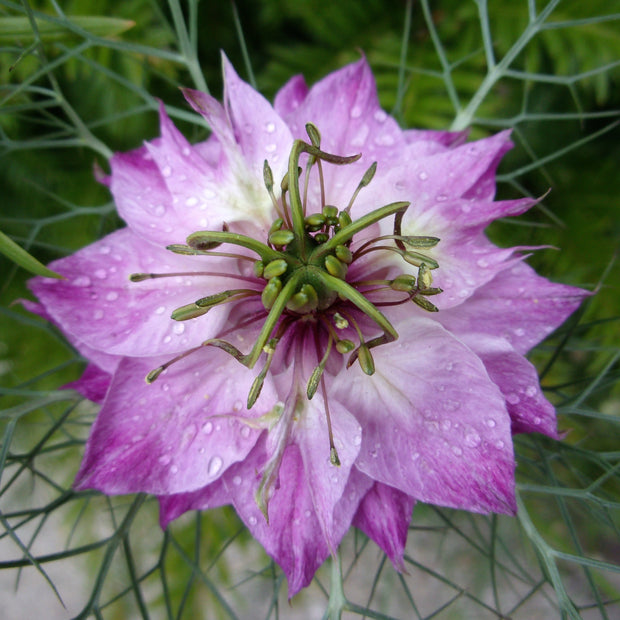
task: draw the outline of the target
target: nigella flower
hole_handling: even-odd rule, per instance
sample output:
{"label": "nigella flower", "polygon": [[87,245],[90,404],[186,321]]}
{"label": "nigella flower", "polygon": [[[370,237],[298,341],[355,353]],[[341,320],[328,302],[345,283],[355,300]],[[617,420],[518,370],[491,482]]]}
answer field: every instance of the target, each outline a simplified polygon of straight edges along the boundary
{"label": "nigella flower", "polygon": [[191,146],[161,108],[161,137],[132,152],[113,156],[108,184],[127,227],[52,265],[66,280],[33,279],[30,286],[42,304],[35,309],[59,326],[91,364],[74,387],[101,405],[75,485],[112,494],[143,492],[159,495],[163,527],[185,511],[232,504],[245,524],[287,574],[290,596],[306,585],[352,524],[368,534],[401,569],[408,524],[416,500],[478,512],[515,512],[513,432],[541,432],[557,438],[555,410],[542,394],[535,369],[523,355],[566,319],[586,294],[582,290],[549,282],[526,265],[520,248],[499,249],[484,236],[484,227],[496,218],[520,214],[536,202],[530,199],[494,202],[496,166],[511,145],[507,131],[469,144],[462,133],[403,130],[378,105],[374,80],[365,59],[332,73],[309,90],[300,76],[290,80],[277,95],[273,106],[239,78],[226,59],[224,106],[202,92],[185,90],[186,99],[213,129],[208,141]]}

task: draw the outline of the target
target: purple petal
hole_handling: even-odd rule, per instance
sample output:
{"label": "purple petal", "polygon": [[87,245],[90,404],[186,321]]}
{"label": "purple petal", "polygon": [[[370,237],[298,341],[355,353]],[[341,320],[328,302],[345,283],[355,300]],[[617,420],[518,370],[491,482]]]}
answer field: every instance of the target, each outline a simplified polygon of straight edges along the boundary
{"label": "purple petal", "polygon": [[[52,320],[71,337],[91,348],[115,355],[144,356],[174,354],[195,346],[218,333],[228,314],[228,308],[224,305],[213,308],[208,315],[191,321],[179,322],[170,319],[171,312],[182,305],[191,303],[205,296],[231,288],[231,280],[224,276],[229,269],[226,259],[210,256],[206,264],[202,257],[181,256],[146,243],[128,229],[122,229],[70,256],[51,263],[53,268],[63,274],[66,279],[61,281],[38,277],[29,281],[29,286],[45,306]],[[142,282],[129,282],[130,273],[149,273],[153,271],[167,273],[205,273],[206,268],[215,275],[209,277],[192,276],[153,279]],[[243,288],[249,284],[241,282]]]}
{"label": "purple petal", "polygon": [[501,338],[478,333],[462,335],[461,339],[481,358],[491,378],[499,387],[506,400],[507,408],[511,417],[513,433],[534,432],[543,433],[558,440],[557,424],[554,406],[544,396],[540,386],[536,369],[522,354],[516,352],[508,342]]}
{"label": "purple petal", "polygon": [[456,335],[480,332],[501,337],[508,341],[518,353],[524,354],[562,324],[577,308],[590,293],[582,289],[566,285],[554,283],[536,274],[534,270],[522,261],[507,270],[498,273],[494,279],[477,290],[467,303],[457,308],[441,311],[437,316],[437,320]]}
{"label": "purple petal", "polygon": [[[315,506],[301,454],[296,444],[289,444],[283,455],[276,487],[269,501],[269,523],[259,509],[254,498],[261,478],[261,471],[268,458],[263,441],[259,441],[255,448],[245,461],[230,468],[224,477],[236,510],[253,535],[264,547],[268,554],[276,560],[287,576],[290,597],[309,584],[318,568],[329,555],[329,548],[324,535],[324,531],[315,512]],[[333,529],[330,538],[336,548],[349,528],[360,501],[373,482],[353,468],[343,494],[334,511]]]}
{"label": "purple petal", "polygon": [[320,524],[325,539],[331,552],[335,552],[339,541],[334,540],[334,527],[335,507],[341,499],[348,481],[351,468],[359,453],[362,433],[361,428],[355,418],[338,403],[332,403],[329,408],[335,445],[339,456],[340,466],[334,466],[330,461],[330,448],[324,401],[317,393],[312,400],[307,402],[305,408],[294,428],[294,441],[298,444],[302,459],[306,478],[312,499],[315,512]]}
{"label": "purple petal", "polygon": [[112,376],[108,373],[102,370],[94,364],[89,364],[84,371],[81,377],[76,381],[64,385],[62,389],[73,389],[86,398],[96,403],[101,404],[105,398],[108,389],[112,380]]}
{"label": "purple petal", "polygon": [[401,336],[398,342],[374,349],[376,372],[370,377],[363,374],[358,364],[336,377],[332,388],[336,398],[354,412],[363,429],[362,446],[356,464],[359,469],[371,478],[396,488],[417,500],[479,512],[514,512],[514,463],[509,418],[502,395],[489,377],[480,359],[436,322],[423,318],[415,318],[394,325]]}
{"label": "purple petal", "polygon": [[289,118],[304,100],[309,92],[303,75],[298,75],[291,78],[278,92],[275,97],[274,104],[274,109],[285,121],[289,121]]}
{"label": "purple petal", "polygon": [[163,530],[167,527],[169,523],[188,511],[193,510],[206,510],[220,507],[230,503],[230,497],[226,486],[223,481],[223,477],[221,477],[201,489],[195,491],[170,495],[159,496],[160,510],[160,524]]}
{"label": "purple petal", "polygon": [[246,411],[244,402],[256,373],[246,370],[239,372],[239,363],[222,351],[205,348],[174,364],[151,385],[145,383],[144,377],[161,363],[163,359],[123,359],[114,377],[108,395],[93,427],[82,465],[76,479],[76,488],[94,488],[109,494],[141,492],[165,495],[195,490],[214,482],[235,462],[243,460],[256,442],[258,431],[240,421],[240,416],[256,417],[269,411],[277,398],[268,379],[265,383],[261,396],[250,412]]}
{"label": "purple petal", "polygon": [[226,109],[235,136],[245,159],[255,178],[262,180],[264,161],[267,160],[271,166],[276,185],[288,169],[288,156],[292,147],[293,139],[289,128],[267,100],[248,84],[240,79],[228,59],[223,55]]}
{"label": "purple petal", "polygon": [[360,529],[380,547],[388,556],[397,570],[404,571],[404,553],[410,520],[415,502],[411,497],[400,491],[384,484],[375,482],[362,501],[354,518],[353,525]]}

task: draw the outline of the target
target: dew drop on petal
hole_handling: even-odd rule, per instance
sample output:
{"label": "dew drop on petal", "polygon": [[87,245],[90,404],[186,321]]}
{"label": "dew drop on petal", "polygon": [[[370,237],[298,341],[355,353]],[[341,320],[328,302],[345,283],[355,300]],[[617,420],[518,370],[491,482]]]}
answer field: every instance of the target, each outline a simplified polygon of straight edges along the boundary
{"label": "dew drop on petal", "polygon": [[178,335],[179,335],[183,334],[185,330],[185,325],[182,323],[178,323],[178,322],[173,325],[173,332]]}
{"label": "dew drop on petal", "polygon": [[110,291],[106,296],[106,300],[109,301],[115,301],[119,296],[118,292],[114,291]]}
{"label": "dew drop on petal", "polygon": [[252,525],[256,525],[257,521],[256,517],[252,516],[250,516],[248,520],[249,524]]}
{"label": "dew drop on petal", "polygon": [[170,468],[171,473],[174,474],[178,473],[178,466],[176,465],[172,465]]}
{"label": "dew drop on petal", "polygon": [[166,210],[164,206],[160,204],[160,205],[155,206],[153,210],[153,214],[157,217],[161,217],[165,214]]}
{"label": "dew drop on petal", "polygon": [[481,441],[479,434],[475,432],[470,432],[472,433],[468,433],[465,437],[465,442],[468,446],[473,447],[475,447],[479,445]]}
{"label": "dew drop on petal", "polygon": [[536,425],[537,425],[541,424],[542,420],[540,417],[536,416],[533,420],[533,424]]}
{"label": "dew drop on petal", "polygon": [[362,439],[361,435],[355,435],[353,439],[353,444],[356,446],[362,445],[361,444]]}
{"label": "dew drop on petal", "polygon": [[508,403],[515,405],[519,403],[520,401],[520,397],[515,393],[511,393],[505,396]]}
{"label": "dew drop on petal", "polygon": [[209,462],[208,467],[208,475],[211,477],[215,477],[220,471],[222,469],[223,463],[222,459],[218,456],[214,456]]}
{"label": "dew drop on petal", "polygon": [[525,391],[526,396],[530,397],[534,397],[535,396],[537,392],[537,388],[534,386],[528,386]]}
{"label": "dew drop on petal", "polygon": [[234,485],[239,486],[240,486],[242,482],[242,478],[239,476],[237,475],[233,477],[232,481]]}
{"label": "dew drop on petal", "polygon": [[477,260],[477,265],[481,268],[485,268],[489,266],[489,264],[487,260],[483,258],[481,258]]}
{"label": "dew drop on petal", "polygon": [[190,196],[185,202],[186,206],[190,207],[194,206],[198,203],[198,199],[194,196]]}
{"label": "dew drop on petal", "polygon": [[162,314],[166,311],[166,308],[164,306],[160,306],[155,310],[155,314],[161,315]]}
{"label": "dew drop on petal", "polygon": [[202,432],[207,435],[212,433],[213,429],[213,425],[210,421],[203,424],[202,428]]}
{"label": "dew drop on petal", "polygon": [[109,246],[105,245],[102,246],[101,246],[99,250],[101,254],[110,254],[111,250],[111,249]]}
{"label": "dew drop on petal", "polygon": [[355,105],[350,111],[350,117],[354,119],[360,117],[362,113],[362,109],[359,105]]}
{"label": "dew drop on petal", "polygon": [[274,123],[273,122],[269,122],[265,125],[265,129],[267,133],[272,133],[274,132],[276,128]]}
{"label": "dew drop on petal", "polygon": [[423,171],[418,174],[419,179],[424,181],[428,179],[428,174],[425,172]]}
{"label": "dew drop on petal", "polygon": [[461,456],[463,452],[461,448],[458,446],[453,446],[452,449],[453,454],[457,456]]}
{"label": "dew drop on petal", "polygon": [[164,166],[161,170],[161,172],[164,177],[168,177],[171,176],[172,172],[172,170],[170,166]]}
{"label": "dew drop on petal", "polygon": [[312,514],[310,510],[305,510],[304,515],[307,518],[309,518],[311,515]]}
{"label": "dew drop on petal", "polygon": [[91,279],[87,276],[79,276],[72,281],[73,285],[81,287],[85,287],[90,286],[91,282]]}
{"label": "dew drop on petal", "polygon": [[486,421],[488,427],[490,428],[494,428],[496,426],[496,422],[494,419],[490,418]]}
{"label": "dew drop on petal", "polygon": [[387,116],[386,112],[384,110],[380,109],[375,112],[374,117],[378,122],[382,123],[386,120]]}
{"label": "dew drop on petal", "polygon": [[167,335],[169,336],[164,337],[163,342],[166,344],[170,343],[172,339],[171,336]]}
{"label": "dew drop on petal", "polygon": [[171,462],[171,458],[170,455],[163,455],[158,458],[158,462],[163,465],[167,465]]}
{"label": "dew drop on petal", "polygon": [[495,446],[499,449],[503,449],[505,445],[504,441],[502,440],[498,440],[495,444]]}
{"label": "dew drop on petal", "polygon": [[104,313],[102,310],[98,309],[93,313],[93,317],[95,320],[99,320],[103,318],[104,314]]}
{"label": "dew drop on petal", "polygon": [[249,426],[244,425],[241,429],[240,433],[242,437],[247,439],[250,435],[251,431]]}
{"label": "dew drop on petal", "polygon": [[237,412],[241,410],[243,406],[243,402],[241,400],[237,400],[233,405],[233,411]]}
{"label": "dew drop on petal", "polygon": [[265,146],[265,148],[266,152],[271,153],[275,152],[277,148],[276,144],[272,143],[271,143]]}

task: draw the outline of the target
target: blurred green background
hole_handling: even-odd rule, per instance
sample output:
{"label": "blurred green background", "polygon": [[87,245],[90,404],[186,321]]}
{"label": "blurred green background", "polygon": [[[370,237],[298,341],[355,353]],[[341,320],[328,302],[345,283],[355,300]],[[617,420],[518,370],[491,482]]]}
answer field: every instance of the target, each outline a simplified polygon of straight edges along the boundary
{"label": "blurred green background", "polygon": [[[617,125],[620,107],[620,2],[613,0],[527,2],[442,0],[437,2],[280,0],[250,1],[97,0],[0,2],[0,228],[44,263],[72,252],[120,226],[107,190],[94,179],[95,166],[107,170],[106,154],[134,148],[158,134],[156,107],[162,99],[177,123],[191,140],[203,139],[208,131],[188,109],[178,86],[206,87],[218,98],[221,94],[220,50],[224,50],[241,75],[270,99],[288,78],[302,72],[309,84],[365,53],[375,74],[381,103],[405,127],[446,129],[467,121],[473,138],[511,127],[516,147],[501,163],[499,197],[540,196],[551,190],[539,206],[518,220],[494,223],[488,233],[499,245],[552,245],[559,249],[538,251],[529,261],[545,277],[598,291],[576,318],[531,356],[544,373],[543,382],[562,413],[561,428],[573,430],[563,445],[537,438],[520,438],[521,476],[535,523],[554,546],[579,555],[595,548],[601,560],[611,560],[618,545],[618,460],[620,269],[616,257],[620,243],[620,131]],[[29,276],[0,255],[0,375],[3,403],[3,512],[13,514],[23,495],[10,493],[21,477],[31,476],[33,488],[44,475],[52,477],[58,494],[68,489],[93,412],[53,402],[52,390],[78,377],[84,364],[54,330],[13,302],[29,295],[24,283]],[[192,516],[178,532],[180,542],[208,557],[241,527],[231,511],[220,511],[195,520]],[[534,486],[587,488],[602,476],[606,479],[574,501],[540,499]],[[603,577],[586,572],[584,579],[597,612],[604,610],[603,597],[619,596]],[[69,520],[105,500],[69,497]],[[181,598],[197,560],[172,580]],[[179,616],[201,602],[200,590],[188,589]],[[531,9],[550,13],[543,27],[532,18]],[[208,534],[196,544],[198,522]],[[37,449],[50,454],[34,462]],[[224,580],[229,572],[224,564],[219,575]],[[171,607],[172,593],[160,605]],[[489,72],[491,56],[499,63]]]}

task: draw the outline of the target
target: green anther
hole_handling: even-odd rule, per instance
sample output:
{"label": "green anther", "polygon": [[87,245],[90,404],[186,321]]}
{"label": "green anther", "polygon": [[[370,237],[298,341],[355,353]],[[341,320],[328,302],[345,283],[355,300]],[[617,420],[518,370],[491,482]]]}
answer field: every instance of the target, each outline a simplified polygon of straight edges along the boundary
{"label": "green anther", "polygon": [[317,309],[319,301],[318,294],[312,285],[308,284],[303,284],[298,292],[292,296],[286,306],[291,311],[301,314],[311,312]]}
{"label": "green anther", "polygon": [[342,245],[338,245],[335,249],[335,254],[338,259],[347,265],[352,263],[353,259],[352,252],[346,246]]}
{"label": "green anther", "polygon": [[263,171],[264,183],[266,188],[268,192],[272,191],[274,183],[272,171],[266,158],[264,161]]}
{"label": "green anther", "polygon": [[338,216],[338,225],[340,228],[344,228],[352,223],[352,220],[349,214],[345,211],[341,211]]}
{"label": "green anther", "polygon": [[282,230],[277,230],[269,234],[268,239],[271,244],[277,247],[281,247],[286,245],[290,243],[295,239],[295,235],[292,230],[284,229]]}
{"label": "green anther", "polygon": [[259,278],[262,277],[264,270],[264,265],[263,261],[256,261],[253,266],[253,268],[255,276]]}
{"label": "green anther", "polygon": [[436,237],[428,236],[404,236],[400,238],[404,243],[412,247],[420,249],[430,248],[434,247],[439,243],[440,239]]}
{"label": "green anther", "polygon": [[152,278],[152,274],[146,273],[134,273],[129,276],[129,280],[132,282],[141,282]]}
{"label": "green anther", "polygon": [[438,312],[438,308],[424,297],[421,295],[416,295],[411,298],[414,303],[423,309],[429,312]]}
{"label": "green anther", "polygon": [[418,279],[421,289],[425,290],[431,287],[433,278],[430,269],[424,261],[419,267],[418,274]]}
{"label": "green anther", "polygon": [[374,374],[375,370],[374,360],[370,351],[366,344],[362,343],[357,350],[358,354],[358,360],[362,369],[364,373],[370,376]]}
{"label": "green anther", "polygon": [[335,326],[339,329],[345,329],[349,327],[349,321],[343,317],[343,316],[336,312],[333,316]]}
{"label": "green anther", "polygon": [[326,219],[329,218],[335,220],[337,224],[338,211],[337,207],[330,205],[326,205],[325,207],[324,205],[322,212]]}
{"label": "green anther", "polygon": [[401,253],[402,258],[409,264],[419,267],[424,263],[430,269],[436,269],[440,266],[435,260],[423,254],[413,251],[407,251]]}
{"label": "green anther", "polygon": [[317,244],[321,244],[326,243],[329,239],[330,238],[328,234],[324,233],[317,233],[314,238]]}
{"label": "green anther", "polygon": [[263,290],[261,296],[261,300],[263,305],[266,309],[270,309],[274,304],[279,294],[282,289],[282,282],[279,277],[274,277],[269,280],[267,284]]}
{"label": "green anther", "polygon": [[390,289],[398,291],[408,292],[415,288],[416,284],[416,279],[414,276],[407,274],[401,274],[394,279],[390,284]]}
{"label": "green anther", "polygon": [[443,289],[439,288],[428,288],[420,291],[424,296],[432,296],[437,295],[443,292]]}
{"label": "green anther", "polygon": [[363,176],[359,184],[360,189],[367,186],[372,180],[376,172],[377,167],[377,163],[375,160],[367,170]]}
{"label": "green anther", "polygon": [[[182,244],[172,244],[166,247],[166,249],[176,254],[185,255],[198,255],[208,253],[203,250],[198,250]],[[221,245],[221,243],[212,243],[209,249],[213,249]]]}
{"label": "green anther", "polygon": [[319,213],[315,213],[305,218],[305,228],[311,232],[315,232],[321,229],[325,223],[325,216]]}
{"label": "green anther", "polygon": [[161,366],[151,371],[146,375],[145,380],[147,384],[152,384],[166,368],[165,366]]}
{"label": "green anther", "polygon": [[340,466],[341,464],[336,448],[333,445],[330,449],[330,461],[332,465],[336,466]]}
{"label": "green anther", "polygon": [[337,351],[342,354],[347,354],[354,350],[355,344],[350,340],[346,339],[342,339],[337,342],[335,346]]}
{"label": "green anther", "polygon": [[342,280],[346,277],[347,269],[347,265],[339,260],[339,259],[332,255],[328,255],[325,259],[325,268],[329,274]]}
{"label": "green anther", "polygon": [[210,309],[210,307],[198,307],[195,303],[191,303],[180,307],[174,310],[171,314],[171,318],[176,321],[183,321],[195,318],[202,316],[207,313]]}
{"label": "green anther", "polygon": [[288,267],[288,263],[283,259],[277,259],[270,262],[265,266],[262,274],[264,278],[268,280],[274,277],[283,275],[286,271]]}
{"label": "green anther", "polygon": [[283,218],[279,217],[273,222],[269,230],[269,234],[270,234],[281,229],[284,223],[284,222]]}
{"label": "green anther", "polygon": [[319,364],[313,371],[308,381],[307,388],[307,396],[310,401],[315,394],[320,382],[320,380],[326,366]]}
{"label": "green anther", "polygon": [[199,299],[195,303],[195,305],[200,308],[208,308],[226,301],[231,297],[235,295],[239,291],[224,291],[224,292],[212,295]]}
{"label": "green anther", "polygon": [[307,123],[305,126],[308,135],[311,141],[312,145],[319,149],[320,146],[321,136],[319,130],[315,125],[311,123]]}

